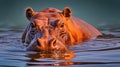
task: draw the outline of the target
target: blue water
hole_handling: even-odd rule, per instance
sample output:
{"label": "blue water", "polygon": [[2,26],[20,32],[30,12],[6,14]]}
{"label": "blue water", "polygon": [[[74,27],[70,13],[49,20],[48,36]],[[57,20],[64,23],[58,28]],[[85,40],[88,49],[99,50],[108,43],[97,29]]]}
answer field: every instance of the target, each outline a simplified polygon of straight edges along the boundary
{"label": "blue water", "polygon": [[[71,67],[114,67],[120,67],[120,21],[120,14],[119,16],[120,8],[120,0],[74,0],[68,1],[70,0],[49,0],[47,1],[41,0],[0,0],[0,25],[0,67],[41,67],[45,66],[50,67],[56,66]],[[70,55],[68,51],[68,56],[62,57],[63,58],[57,57],[52,57],[52,56],[48,54],[49,55],[42,54],[38,52],[34,52],[26,51],[25,48],[26,48],[24,44],[21,43],[21,37],[23,30],[25,27],[29,22],[26,18],[25,15],[25,8],[30,7],[31,7],[36,11],[42,10],[49,7],[53,7],[62,10],[67,6],[70,7],[72,11],[72,15],[80,18],[91,24],[97,28],[101,30],[101,32],[106,34],[109,36],[104,36],[96,39],[90,40],[81,44],[77,44],[79,45],[69,47],[71,53]],[[54,56],[58,56],[60,55],[56,55]]]}
{"label": "blue water", "polygon": [[[21,43],[21,39],[20,38],[23,30],[3,29],[1,30],[0,31],[0,67],[44,67],[42,66],[51,67],[55,66],[70,67],[108,67],[119,67],[120,65],[120,32],[119,30],[115,31],[111,31],[105,30],[100,32],[102,32],[108,35],[109,36],[105,36],[90,40],[81,44],[80,44],[73,46],[69,47],[73,53],[71,53],[75,56],[73,58],[71,54],[63,58],[59,58],[59,57],[55,59],[55,57],[54,58],[50,55],[46,55],[39,52],[26,51],[25,48],[24,44]],[[52,54],[55,56],[57,56],[58,55]],[[72,58],[70,58],[71,56]],[[109,35],[110,34],[112,35]]]}

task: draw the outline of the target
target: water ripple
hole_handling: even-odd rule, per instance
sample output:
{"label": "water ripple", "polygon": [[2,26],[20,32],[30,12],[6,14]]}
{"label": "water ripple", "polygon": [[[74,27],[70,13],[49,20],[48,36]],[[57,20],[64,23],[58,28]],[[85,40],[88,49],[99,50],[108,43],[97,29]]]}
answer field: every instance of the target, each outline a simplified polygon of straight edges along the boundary
{"label": "water ripple", "polygon": [[98,38],[92,40],[92,39],[84,43],[69,47],[70,51],[69,51],[65,53],[52,53],[54,54],[47,53],[47,54],[39,52],[26,51],[25,48],[26,47],[22,44],[20,39],[21,31],[11,30],[7,31],[1,31],[0,34],[0,67],[26,67],[45,66],[63,66],[78,67],[83,65],[84,66],[88,65],[88,67],[94,67],[91,65],[100,66],[98,67],[105,66],[115,66],[119,67],[120,65],[120,58],[119,60],[120,54],[120,40],[119,36],[120,32],[113,32],[110,34],[98,37]]}

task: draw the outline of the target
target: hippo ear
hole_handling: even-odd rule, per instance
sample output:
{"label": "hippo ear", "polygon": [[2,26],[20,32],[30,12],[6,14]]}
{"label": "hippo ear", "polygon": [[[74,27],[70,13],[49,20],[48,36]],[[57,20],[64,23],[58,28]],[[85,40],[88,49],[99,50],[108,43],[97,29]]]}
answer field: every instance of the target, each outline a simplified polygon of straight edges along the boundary
{"label": "hippo ear", "polygon": [[64,12],[62,12],[65,17],[70,17],[72,13],[71,9],[69,7],[65,7],[63,11]]}
{"label": "hippo ear", "polygon": [[31,7],[28,7],[26,10],[26,16],[29,21],[31,18],[35,13]]}

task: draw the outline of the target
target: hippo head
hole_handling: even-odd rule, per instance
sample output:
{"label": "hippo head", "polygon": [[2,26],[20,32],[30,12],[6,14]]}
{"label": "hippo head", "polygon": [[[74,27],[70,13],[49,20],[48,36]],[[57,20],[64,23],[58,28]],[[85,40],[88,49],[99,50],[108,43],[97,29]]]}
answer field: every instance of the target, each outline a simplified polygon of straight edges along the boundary
{"label": "hippo head", "polygon": [[70,18],[71,14],[71,12],[70,8],[66,7],[63,11],[61,11],[57,9],[53,8],[49,8],[44,10],[38,11],[40,12],[36,12],[31,8],[27,8],[26,11],[26,16],[27,18],[30,22],[29,27],[28,27],[26,37],[28,41],[29,46],[28,49],[31,50],[47,51],[60,50],[60,51],[63,50],[67,50],[65,43],[66,44],[70,44],[71,39],[70,32],[69,34],[65,21],[66,23],[67,18]]}
{"label": "hippo head", "polygon": [[63,50],[67,50],[67,46],[73,45],[80,42],[81,43],[99,35],[102,35],[101,32],[96,29],[96,28],[89,24],[85,22],[85,21],[71,15],[72,13],[70,8],[66,7],[65,7],[63,11],[61,11],[57,9],[53,8],[49,8],[36,12],[31,8],[27,8],[26,11],[26,17],[29,21],[30,22],[27,27],[23,33],[22,38],[22,42],[26,42],[24,43],[28,44],[27,49],[30,50],[47,51],[52,51],[56,50],[59,51]]}

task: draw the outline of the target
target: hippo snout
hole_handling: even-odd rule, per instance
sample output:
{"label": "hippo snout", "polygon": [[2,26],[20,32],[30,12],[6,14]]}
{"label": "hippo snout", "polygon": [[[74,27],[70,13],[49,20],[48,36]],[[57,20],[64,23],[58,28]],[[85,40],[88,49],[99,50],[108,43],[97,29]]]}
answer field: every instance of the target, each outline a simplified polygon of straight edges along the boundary
{"label": "hippo snout", "polygon": [[38,49],[42,51],[66,51],[67,49],[65,45],[66,44],[64,44],[59,40],[52,38],[54,39],[45,39],[39,38],[37,39],[38,45]]}

